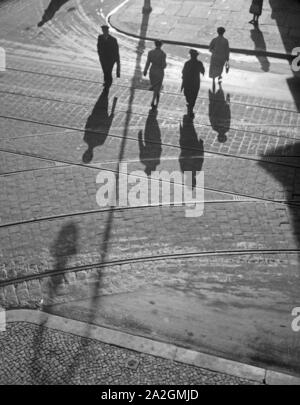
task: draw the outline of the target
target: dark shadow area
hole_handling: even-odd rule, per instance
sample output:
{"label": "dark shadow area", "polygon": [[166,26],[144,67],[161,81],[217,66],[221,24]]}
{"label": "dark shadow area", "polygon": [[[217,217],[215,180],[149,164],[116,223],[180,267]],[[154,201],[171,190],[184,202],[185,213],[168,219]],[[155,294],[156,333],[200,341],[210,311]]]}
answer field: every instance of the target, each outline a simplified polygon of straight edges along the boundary
{"label": "dark shadow area", "polygon": [[182,173],[187,172],[192,172],[192,188],[195,188],[196,184],[196,180],[197,172],[201,172],[204,160],[204,147],[202,139],[198,139],[198,136],[194,126],[193,120],[187,115],[184,115],[182,122],[180,125],[180,146],[181,150],[179,160],[179,162]]}
{"label": "dark shadow area", "polygon": [[[260,157],[267,161],[262,161],[258,164],[273,176],[282,187],[284,194],[283,198],[290,204],[278,206],[278,209],[287,210],[287,222],[293,226],[293,230],[289,236],[293,241],[293,246],[287,246],[291,249],[300,249],[300,141],[291,147],[283,146],[278,147]],[[286,363],[283,365],[291,372],[300,373],[300,341],[295,332],[290,332],[296,336],[282,353],[270,351],[272,345],[267,343],[265,348],[261,351],[269,357],[270,366],[274,366],[274,359],[276,359],[281,367],[281,356],[284,358]],[[298,262],[296,270],[292,271],[295,266],[291,266],[290,273],[288,277],[288,283],[287,290],[289,293],[288,299],[290,303],[287,312],[287,316],[291,314],[292,309],[299,306],[300,276],[300,255],[297,254]],[[267,162],[283,163],[289,167],[283,166],[279,167]],[[294,176],[287,175],[292,171],[294,172]],[[293,318],[291,315],[290,321],[291,323]],[[280,224],[278,230],[281,231]]]}
{"label": "dark shadow area", "polygon": [[88,144],[88,149],[84,153],[82,159],[84,163],[89,163],[92,161],[94,148],[95,148],[104,144],[107,138],[112,123],[117,102],[117,98],[115,96],[114,98],[110,114],[108,112],[109,101],[108,98],[108,92],[105,90],[103,90],[100,96],[95,105],[91,114],[88,118],[85,128],[84,141]]}
{"label": "dark shadow area", "polygon": [[[300,41],[299,33],[300,4],[299,0],[291,0],[287,1],[281,0],[269,0],[272,11],[271,19],[275,19],[287,54],[291,54],[293,49],[296,47],[299,47]],[[300,94],[299,90],[300,86],[300,72],[296,73],[292,72],[293,76],[288,80],[288,85],[295,102],[298,111],[300,111]],[[284,24],[289,17],[291,27],[287,28]],[[291,32],[295,32],[295,36],[291,36],[287,37],[287,31]],[[298,11],[297,13],[290,13],[294,6]]]}
{"label": "dark shadow area", "polygon": [[153,171],[155,171],[157,167],[160,163],[160,159],[162,151],[161,137],[161,133],[157,119],[157,110],[150,109],[146,122],[144,132],[141,130],[138,135],[140,158],[141,163],[145,166],[145,172],[149,177]]}
{"label": "dark shadow area", "polygon": [[[58,272],[58,275],[51,276],[48,282],[46,295],[41,309],[45,312],[48,312],[48,308],[52,305],[55,298],[58,294],[65,277],[63,271],[67,269],[67,264],[71,257],[78,253],[78,228],[72,221],[63,226],[50,250],[55,260],[54,270]],[[44,320],[39,327],[39,330],[35,336],[33,344],[34,351],[34,355],[31,362],[30,371],[33,384],[53,384],[56,382],[51,380],[52,377],[49,374],[49,367],[47,367],[47,362],[43,361],[43,352],[48,352],[49,356],[49,349],[47,346],[46,332],[44,326],[47,321],[47,315],[43,312],[40,317]],[[56,358],[56,351],[53,352],[53,357]],[[63,378],[63,376],[58,377]]]}
{"label": "dark shadow area", "polygon": [[[291,92],[293,96],[296,107],[299,113],[300,111],[300,77],[295,76],[288,79],[287,78],[287,83]],[[300,39],[299,42],[300,44]]]}
{"label": "dark shadow area", "polygon": [[45,11],[42,17],[42,20],[38,23],[38,27],[40,27],[44,25],[44,24],[52,19],[57,11],[66,3],[70,0],[51,0],[50,4],[49,5]]}
{"label": "dark shadow area", "polygon": [[226,133],[230,130],[231,120],[230,97],[229,92],[226,97],[221,85],[220,84],[218,91],[216,92],[209,90],[209,116],[210,122],[212,129],[218,133],[218,141],[222,143],[226,142],[227,138]]}
{"label": "dark shadow area", "polygon": [[[255,28],[250,31],[252,41],[254,42],[255,47],[255,51],[262,51],[266,52],[267,51],[266,47],[266,43],[262,32],[257,25]],[[270,63],[267,57],[268,56],[260,55],[259,54],[256,56],[259,62],[260,62],[261,68],[263,71],[268,72],[270,69]]]}

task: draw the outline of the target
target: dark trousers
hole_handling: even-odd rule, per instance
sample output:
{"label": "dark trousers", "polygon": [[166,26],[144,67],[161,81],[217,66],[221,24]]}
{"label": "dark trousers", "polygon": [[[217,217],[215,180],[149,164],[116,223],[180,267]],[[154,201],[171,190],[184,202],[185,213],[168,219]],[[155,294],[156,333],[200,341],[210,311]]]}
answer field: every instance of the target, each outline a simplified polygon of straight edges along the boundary
{"label": "dark trousers", "polygon": [[198,88],[186,88],[184,89],[184,93],[188,106],[189,110],[192,111],[193,111],[194,106],[195,106],[199,90]]}
{"label": "dark trousers", "polygon": [[113,80],[112,73],[114,65],[114,63],[105,63],[100,61],[102,68],[104,76],[104,83],[106,87],[110,87],[112,84]]}

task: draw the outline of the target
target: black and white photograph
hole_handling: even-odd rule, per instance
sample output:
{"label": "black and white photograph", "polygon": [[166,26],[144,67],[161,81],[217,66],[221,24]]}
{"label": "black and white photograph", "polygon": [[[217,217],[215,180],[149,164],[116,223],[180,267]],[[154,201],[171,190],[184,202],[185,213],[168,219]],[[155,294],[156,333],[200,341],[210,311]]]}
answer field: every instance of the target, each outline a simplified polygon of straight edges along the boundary
{"label": "black and white photograph", "polygon": [[300,0],[0,0],[0,386],[94,386],[94,399],[135,403],[146,400],[179,400],[184,403],[200,401],[206,386],[247,386],[300,386]]}

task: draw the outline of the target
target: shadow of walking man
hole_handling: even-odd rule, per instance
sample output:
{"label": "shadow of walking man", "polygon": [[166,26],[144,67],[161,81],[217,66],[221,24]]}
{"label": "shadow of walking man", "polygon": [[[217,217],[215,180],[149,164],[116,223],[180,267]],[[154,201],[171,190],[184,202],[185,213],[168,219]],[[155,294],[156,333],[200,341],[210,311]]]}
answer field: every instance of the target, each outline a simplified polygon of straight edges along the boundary
{"label": "shadow of walking man", "polygon": [[192,173],[192,188],[194,189],[196,185],[196,180],[197,172],[201,171],[203,166],[204,158],[204,147],[202,139],[198,139],[198,135],[196,131],[194,126],[193,121],[188,115],[184,115],[183,118],[182,123],[180,123],[180,146],[181,150],[179,158],[179,162],[182,173],[188,172]]}
{"label": "shadow of walking man", "polygon": [[140,154],[140,159],[141,163],[145,166],[145,172],[149,177],[154,170],[159,166],[162,149],[161,133],[157,119],[157,110],[150,109],[145,125],[144,136],[143,140],[143,131],[141,130],[138,135],[139,146]]}
{"label": "shadow of walking man", "polygon": [[[63,226],[56,239],[51,249],[51,253],[55,259],[55,270],[63,270],[67,268],[67,263],[71,257],[77,254],[78,250],[77,244],[78,236],[78,232],[77,227],[72,221]],[[57,290],[64,278],[64,274],[51,277],[51,281],[49,291],[48,299],[50,305],[53,298],[55,298]]]}
{"label": "shadow of walking man", "polygon": [[218,140],[221,144],[227,141],[226,133],[230,130],[231,121],[230,98],[230,94],[228,93],[225,100],[225,95],[221,85],[220,84],[218,92],[213,92],[209,89],[209,117],[212,129],[218,133]]}
{"label": "shadow of walking man", "polygon": [[270,63],[268,59],[265,55],[260,55],[259,52],[261,52],[262,51],[266,52],[267,48],[266,47],[266,43],[262,32],[257,25],[255,28],[250,31],[252,41],[254,42],[255,47],[255,51],[257,51],[258,52],[257,56],[256,56],[259,62],[260,62],[261,68],[263,71],[268,72],[270,69]]}
{"label": "shadow of walking man", "polygon": [[38,27],[40,27],[53,18],[55,14],[63,5],[69,1],[70,0],[51,0],[51,1],[48,7],[45,11],[42,17],[42,20],[38,23]]}
{"label": "shadow of walking man", "polygon": [[114,97],[112,108],[110,114],[108,114],[108,104],[109,104],[107,91],[104,89],[100,96],[95,105],[91,114],[88,118],[85,128],[84,141],[88,144],[88,149],[84,153],[82,159],[83,163],[90,163],[93,158],[93,149],[104,144],[107,138],[112,122],[114,118],[114,114],[117,102],[117,97]]}
{"label": "shadow of walking man", "polygon": [[[35,384],[49,384],[56,383],[58,379],[63,378],[63,375],[48,374],[50,369],[48,365],[53,362],[60,364],[59,356],[63,355],[59,348],[52,347],[50,342],[47,338],[47,329],[45,329],[48,317],[45,312],[51,312],[50,306],[54,303],[55,299],[58,295],[59,289],[62,285],[64,280],[64,275],[60,272],[67,268],[67,264],[71,257],[77,254],[78,250],[78,231],[77,227],[72,221],[62,227],[51,249],[52,256],[55,258],[55,265],[54,270],[60,273],[55,276],[55,274],[49,279],[47,287],[47,295],[45,296],[42,308],[44,312],[41,312],[41,322],[39,329],[34,338],[33,346],[34,352],[30,368],[32,383]],[[60,367],[63,371],[65,366],[61,363]],[[56,381],[51,381],[53,377]]]}

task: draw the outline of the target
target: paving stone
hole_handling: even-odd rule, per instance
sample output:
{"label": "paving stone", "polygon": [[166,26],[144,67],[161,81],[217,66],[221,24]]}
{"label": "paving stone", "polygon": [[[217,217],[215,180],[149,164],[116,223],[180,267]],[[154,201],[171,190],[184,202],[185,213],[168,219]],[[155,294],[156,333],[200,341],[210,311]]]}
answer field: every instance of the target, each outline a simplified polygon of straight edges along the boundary
{"label": "paving stone", "polygon": [[[241,385],[258,385],[252,381],[214,372],[164,359],[134,352],[127,349],[115,347],[90,339],[85,339],[69,334],[50,329],[44,327],[40,328],[32,324],[15,322],[7,325],[7,331],[0,334],[0,342],[2,357],[2,366],[0,372],[0,378],[1,384],[31,384],[35,385],[64,384],[100,384],[104,385],[117,384],[145,384],[212,385],[226,384]],[[126,362],[134,361],[138,366],[126,366]]]}

